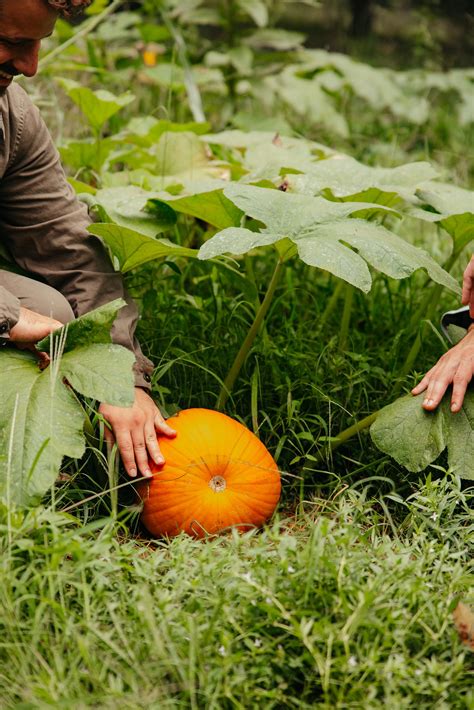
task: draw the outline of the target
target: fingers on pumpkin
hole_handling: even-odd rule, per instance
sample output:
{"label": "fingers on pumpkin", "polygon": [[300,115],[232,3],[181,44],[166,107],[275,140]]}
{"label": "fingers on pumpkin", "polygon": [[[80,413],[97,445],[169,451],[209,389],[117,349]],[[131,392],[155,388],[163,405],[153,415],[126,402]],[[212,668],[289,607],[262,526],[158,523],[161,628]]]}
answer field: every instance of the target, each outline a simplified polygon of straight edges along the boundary
{"label": "fingers on pumpkin", "polygon": [[143,431],[135,432],[132,431],[132,438],[134,459],[139,470],[142,475],[148,477],[152,476],[148,459],[148,454]]}
{"label": "fingers on pumpkin", "polygon": [[162,434],[169,437],[175,437],[178,433],[170,426],[168,424],[160,414],[156,415],[154,425],[157,431]]}
{"label": "fingers on pumpkin", "polygon": [[161,453],[158,442],[157,435],[153,422],[151,422],[151,425],[147,422],[145,426],[145,438],[148,452],[153,461],[158,465],[164,464],[164,458]]}

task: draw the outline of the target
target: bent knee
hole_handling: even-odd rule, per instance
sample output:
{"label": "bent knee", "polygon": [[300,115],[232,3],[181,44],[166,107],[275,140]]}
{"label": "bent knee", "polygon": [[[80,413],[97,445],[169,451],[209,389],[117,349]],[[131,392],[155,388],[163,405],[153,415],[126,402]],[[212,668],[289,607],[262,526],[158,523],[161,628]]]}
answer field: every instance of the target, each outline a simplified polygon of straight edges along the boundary
{"label": "bent knee", "polygon": [[0,285],[7,289],[13,295],[18,298],[22,307],[26,308],[42,315],[50,317],[62,323],[66,323],[74,320],[75,316],[73,311],[68,301],[59,291],[48,285],[25,276],[1,270],[0,273]]}

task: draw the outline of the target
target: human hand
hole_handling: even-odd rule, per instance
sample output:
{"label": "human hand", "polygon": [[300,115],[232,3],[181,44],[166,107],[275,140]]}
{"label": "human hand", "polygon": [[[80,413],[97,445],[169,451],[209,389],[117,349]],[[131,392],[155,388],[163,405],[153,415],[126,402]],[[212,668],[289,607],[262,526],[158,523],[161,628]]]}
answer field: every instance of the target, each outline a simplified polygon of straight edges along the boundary
{"label": "human hand", "polygon": [[463,305],[469,305],[469,313],[471,318],[474,319],[474,254],[464,272],[463,279],[462,296],[461,300]]}
{"label": "human hand", "polygon": [[153,400],[143,389],[135,387],[135,400],[132,407],[120,407],[104,404],[100,404],[99,411],[111,426],[113,431],[105,429],[105,436],[109,444],[116,442],[125,468],[129,476],[136,477],[138,471],[144,476],[150,477],[149,457],[158,465],[164,463],[164,459],[160,451],[157,438],[157,432],[169,437],[176,437],[176,432],[167,424]]}
{"label": "human hand", "polygon": [[13,343],[16,347],[22,350],[30,350],[37,357],[40,369],[45,369],[51,360],[47,352],[38,351],[35,345],[38,341],[47,336],[52,332],[63,326],[61,322],[51,318],[22,307],[20,307],[20,316],[18,322],[10,329],[9,342]]}
{"label": "human hand", "polygon": [[428,371],[418,385],[412,389],[412,394],[417,395],[426,390],[426,394],[422,404],[424,409],[431,411],[437,407],[444,395],[449,385],[453,384],[451,400],[451,409],[453,413],[460,411],[468,385],[474,374],[474,330],[470,330],[464,338],[441,357],[433,368]]}
{"label": "human hand", "polygon": [[62,327],[62,323],[52,318],[40,314],[20,306],[20,316],[18,322],[10,329],[9,338],[10,342],[17,344],[25,344],[30,345],[35,343],[48,335],[55,330]]}

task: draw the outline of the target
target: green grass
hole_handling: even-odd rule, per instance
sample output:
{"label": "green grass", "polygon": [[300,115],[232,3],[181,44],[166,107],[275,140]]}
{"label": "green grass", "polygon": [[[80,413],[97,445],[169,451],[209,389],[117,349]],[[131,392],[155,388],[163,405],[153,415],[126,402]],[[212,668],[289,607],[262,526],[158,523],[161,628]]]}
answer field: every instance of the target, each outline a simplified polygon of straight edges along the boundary
{"label": "green grass", "polygon": [[335,488],[332,498],[311,498],[296,513],[284,510],[264,532],[213,538],[204,543],[184,537],[152,543],[130,537],[109,519],[83,526],[68,516],[45,509],[2,519],[0,648],[2,707],[127,708],[395,708],[473,708],[474,657],[460,643],[450,615],[457,598],[473,603],[473,495],[449,477],[418,482],[418,491],[405,502],[396,493],[377,495],[377,482]]}

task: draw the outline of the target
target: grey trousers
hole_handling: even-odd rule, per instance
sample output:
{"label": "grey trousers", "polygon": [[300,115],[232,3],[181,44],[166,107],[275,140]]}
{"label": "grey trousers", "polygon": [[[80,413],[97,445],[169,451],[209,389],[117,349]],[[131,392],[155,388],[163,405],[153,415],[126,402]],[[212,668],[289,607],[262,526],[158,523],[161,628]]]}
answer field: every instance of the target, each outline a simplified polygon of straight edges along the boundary
{"label": "grey trousers", "polygon": [[63,323],[69,322],[75,318],[74,314],[70,305],[64,296],[59,292],[48,285],[28,277],[13,273],[4,270],[0,270],[0,286],[4,288],[20,301],[20,306],[41,314],[47,316],[51,317]]}

